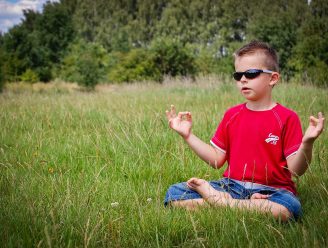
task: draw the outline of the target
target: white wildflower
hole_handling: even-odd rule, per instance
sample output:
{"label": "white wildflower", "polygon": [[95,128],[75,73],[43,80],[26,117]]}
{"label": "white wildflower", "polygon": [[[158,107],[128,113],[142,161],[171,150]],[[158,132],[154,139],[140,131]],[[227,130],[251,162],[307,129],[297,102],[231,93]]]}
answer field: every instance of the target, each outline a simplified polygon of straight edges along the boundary
{"label": "white wildflower", "polygon": [[111,205],[114,209],[114,207],[118,207],[119,205],[119,203],[118,202],[114,202],[112,203],[111,204]]}
{"label": "white wildflower", "polygon": [[147,202],[151,202],[152,200],[152,198],[148,198],[147,201]]}

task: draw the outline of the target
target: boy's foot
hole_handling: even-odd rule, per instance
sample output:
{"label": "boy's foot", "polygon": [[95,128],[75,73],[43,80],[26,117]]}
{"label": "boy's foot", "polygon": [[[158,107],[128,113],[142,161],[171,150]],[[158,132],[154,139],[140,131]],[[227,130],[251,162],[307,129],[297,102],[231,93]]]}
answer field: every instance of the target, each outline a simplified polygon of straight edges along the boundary
{"label": "boy's foot", "polygon": [[187,181],[187,185],[190,189],[194,190],[200,194],[204,199],[207,199],[211,197],[217,197],[225,199],[230,199],[232,198],[230,194],[228,193],[215,190],[206,180],[197,178],[192,178]]}

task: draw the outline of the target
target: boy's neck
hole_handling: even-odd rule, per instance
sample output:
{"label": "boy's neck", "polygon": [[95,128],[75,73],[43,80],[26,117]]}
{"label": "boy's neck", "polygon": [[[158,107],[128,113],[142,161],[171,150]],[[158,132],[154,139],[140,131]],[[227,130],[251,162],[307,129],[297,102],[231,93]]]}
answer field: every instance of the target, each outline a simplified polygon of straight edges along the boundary
{"label": "boy's neck", "polygon": [[261,111],[270,110],[276,106],[277,104],[277,103],[273,101],[270,98],[270,100],[266,102],[250,101],[247,102],[246,105],[247,108],[254,111]]}

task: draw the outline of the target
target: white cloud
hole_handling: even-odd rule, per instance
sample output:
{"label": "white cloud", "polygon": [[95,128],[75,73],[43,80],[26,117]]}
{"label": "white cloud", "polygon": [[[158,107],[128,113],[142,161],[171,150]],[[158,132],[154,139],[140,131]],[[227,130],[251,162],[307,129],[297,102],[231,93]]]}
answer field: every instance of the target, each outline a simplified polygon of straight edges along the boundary
{"label": "white cloud", "polygon": [[[19,0],[15,2],[11,2],[7,0],[0,0],[0,31],[4,33],[5,32],[10,28],[16,24],[20,23],[22,18],[23,18],[23,10],[26,9],[31,9],[35,11],[42,11],[42,7],[44,3],[48,0]],[[60,1],[58,0],[50,0],[53,2]]]}

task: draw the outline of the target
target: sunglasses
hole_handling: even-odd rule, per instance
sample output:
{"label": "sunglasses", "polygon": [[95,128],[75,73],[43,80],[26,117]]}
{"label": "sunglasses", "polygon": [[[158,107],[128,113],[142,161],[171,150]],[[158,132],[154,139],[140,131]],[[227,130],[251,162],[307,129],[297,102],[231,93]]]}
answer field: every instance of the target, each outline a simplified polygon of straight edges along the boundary
{"label": "sunglasses", "polygon": [[262,73],[273,73],[273,71],[269,70],[254,69],[250,69],[243,72],[235,72],[233,73],[233,77],[236,81],[240,81],[243,75],[248,79],[253,79],[257,77]]}

